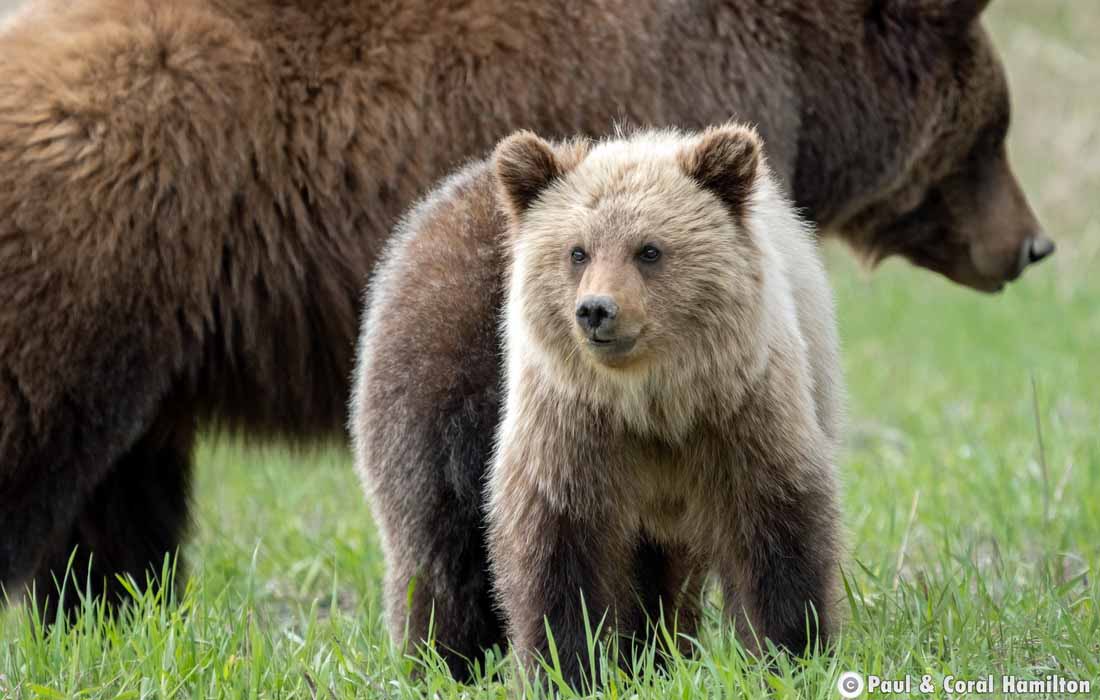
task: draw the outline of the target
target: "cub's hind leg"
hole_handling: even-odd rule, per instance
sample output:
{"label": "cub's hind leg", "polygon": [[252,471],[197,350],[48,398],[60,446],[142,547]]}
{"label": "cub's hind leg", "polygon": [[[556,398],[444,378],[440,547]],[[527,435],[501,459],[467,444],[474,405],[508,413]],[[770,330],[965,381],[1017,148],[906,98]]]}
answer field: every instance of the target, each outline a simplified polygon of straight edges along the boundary
{"label": "cub's hind leg", "polygon": [[[662,633],[658,625],[663,624],[663,631],[672,636],[678,652],[683,655],[693,655],[695,648],[693,641],[697,638],[706,573],[705,567],[685,546],[660,544],[644,537],[639,545],[636,556],[635,586],[650,635]],[[667,649],[666,639],[660,637],[656,640],[662,649]]]}

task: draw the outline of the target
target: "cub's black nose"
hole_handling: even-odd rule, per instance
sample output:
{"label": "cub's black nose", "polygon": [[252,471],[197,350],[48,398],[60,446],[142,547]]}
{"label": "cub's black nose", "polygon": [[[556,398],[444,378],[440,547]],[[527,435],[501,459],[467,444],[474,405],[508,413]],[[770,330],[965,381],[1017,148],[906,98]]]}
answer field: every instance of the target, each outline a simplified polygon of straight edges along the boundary
{"label": "cub's black nose", "polygon": [[619,310],[618,306],[610,296],[585,296],[578,304],[576,308],[576,319],[583,330],[594,332],[600,330],[607,332],[612,329]]}
{"label": "cub's black nose", "polygon": [[1054,242],[1045,236],[1039,235],[1028,240],[1025,244],[1027,247],[1027,259],[1029,263],[1035,263],[1040,261],[1052,254],[1055,250],[1055,246]]}

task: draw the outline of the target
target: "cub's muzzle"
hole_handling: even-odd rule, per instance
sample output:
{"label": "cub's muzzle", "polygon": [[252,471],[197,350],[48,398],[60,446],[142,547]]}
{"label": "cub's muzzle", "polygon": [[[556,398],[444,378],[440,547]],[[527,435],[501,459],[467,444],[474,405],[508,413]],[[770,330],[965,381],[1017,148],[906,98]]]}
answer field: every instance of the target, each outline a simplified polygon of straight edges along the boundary
{"label": "cub's muzzle", "polygon": [[581,299],[576,308],[576,320],[582,331],[591,339],[596,342],[605,341],[609,342],[614,339],[619,311],[619,306],[610,296],[586,296]]}

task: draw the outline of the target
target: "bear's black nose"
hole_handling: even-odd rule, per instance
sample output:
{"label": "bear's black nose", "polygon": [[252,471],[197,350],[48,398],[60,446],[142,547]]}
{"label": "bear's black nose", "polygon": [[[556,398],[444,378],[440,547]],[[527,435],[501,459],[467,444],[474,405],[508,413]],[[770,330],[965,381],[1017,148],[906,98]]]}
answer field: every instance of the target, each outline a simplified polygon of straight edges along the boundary
{"label": "bear's black nose", "polygon": [[1055,243],[1044,235],[1039,235],[1029,239],[1025,242],[1027,257],[1027,263],[1035,263],[1040,261],[1052,254],[1055,249]]}
{"label": "bear's black nose", "polygon": [[606,333],[612,330],[619,310],[618,306],[610,296],[585,296],[578,304],[576,308],[576,320],[583,330],[591,332],[602,330]]}

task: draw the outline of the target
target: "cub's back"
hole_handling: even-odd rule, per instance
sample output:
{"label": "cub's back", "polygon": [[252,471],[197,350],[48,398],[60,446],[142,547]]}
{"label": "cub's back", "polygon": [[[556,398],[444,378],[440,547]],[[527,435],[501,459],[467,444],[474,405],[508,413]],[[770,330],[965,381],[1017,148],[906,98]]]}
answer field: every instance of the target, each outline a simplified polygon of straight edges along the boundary
{"label": "cub's back", "polygon": [[764,179],[754,197],[756,204],[753,221],[769,239],[782,261],[784,273],[793,299],[799,330],[805,345],[819,425],[834,444],[839,440],[843,424],[844,393],[833,297],[821,257],[820,246],[811,224],[800,219],[791,204],[771,179]]}
{"label": "cub's back", "polygon": [[408,466],[425,464],[404,451],[418,446],[447,447],[426,462],[443,471],[452,487],[461,498],[475,504],[480,501],[481,479],[498,418],[500,393],[498,323],[505,263],[501,243],[507,223],[497,207],[492,173],[486,161],[468,166],[435,189],[402,221],[384,253],[369,288],[360,348],[351,423],[357,466],[371,492],[390,479],[416,484],[422,475],[410,474]]}

